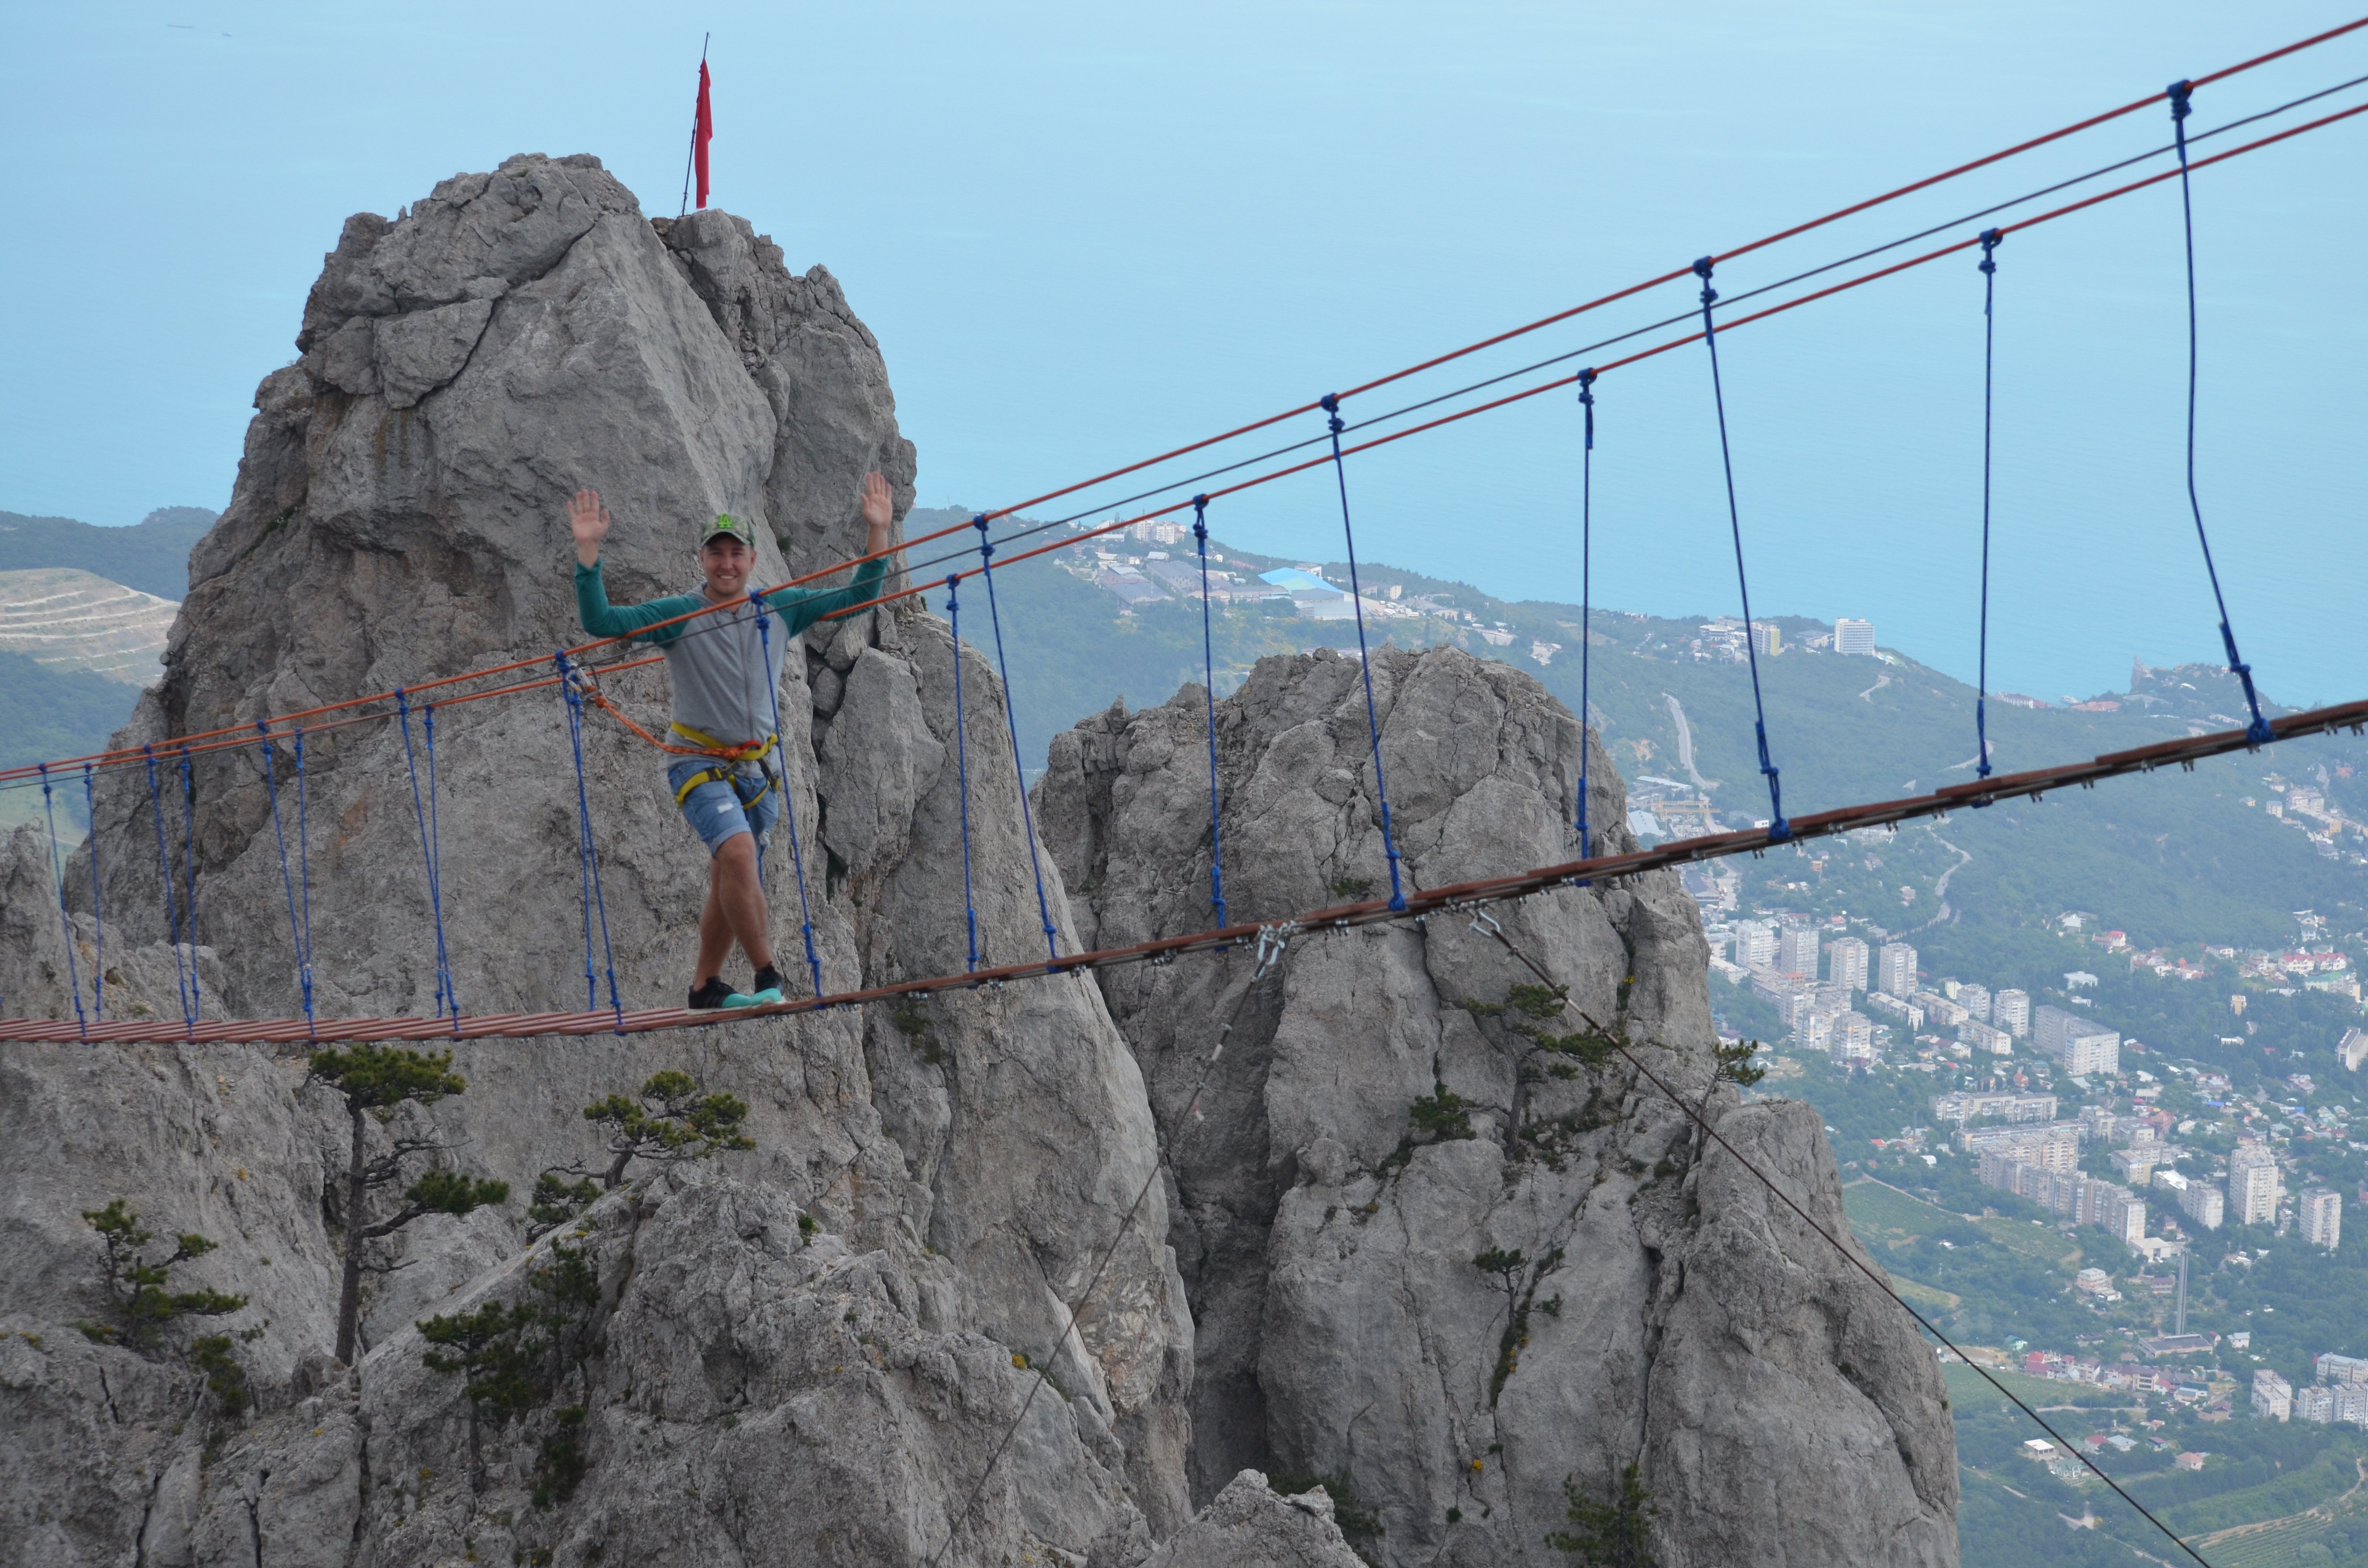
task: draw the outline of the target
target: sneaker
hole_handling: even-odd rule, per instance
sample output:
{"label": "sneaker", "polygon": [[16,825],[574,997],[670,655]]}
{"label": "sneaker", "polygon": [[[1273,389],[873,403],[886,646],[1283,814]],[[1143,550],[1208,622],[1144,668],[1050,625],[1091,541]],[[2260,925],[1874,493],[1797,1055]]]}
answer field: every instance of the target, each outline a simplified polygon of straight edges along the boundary
{"label": "sneaker", "polygon": [[753,979],[751,991],[746,994],[734,992],[725,999],[723,1006],[734,1007],[763,1006],[781,1003],[785,998],[781,987],[783,978],[775,967],[768,964],[759,969]]}
{"label": "sneaker", "polygon": [[701,983],[689,993],[687,1006],[692,1010],[712,1010],[734,1005],[734,993],[718,976],[709,978]]}

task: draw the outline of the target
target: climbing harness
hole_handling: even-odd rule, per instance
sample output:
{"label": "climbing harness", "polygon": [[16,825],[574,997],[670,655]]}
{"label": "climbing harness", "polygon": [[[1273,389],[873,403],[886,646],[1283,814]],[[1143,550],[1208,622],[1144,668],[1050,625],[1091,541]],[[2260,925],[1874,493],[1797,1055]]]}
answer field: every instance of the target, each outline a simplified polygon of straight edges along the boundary
{"label": "climbing harness", "polygon": [[55,888],[69,972],[69,987],[76,1016],[78,1029],[87,1039],[87,1025],[79,983],[74,938],[66,903],[63,869],[60,860],[51,791],[45,763],[40,769],[40,783]]}
{"label": "climbing harness", "polygon": [[1576,825],[1582,859],[1592,856],[1588,821],[1589,703],[1591,579],[1591,458],[1595,444],[1595,398],[1591,389],[1598,373],[1590,367],[1578,371],[1578,401],[1583,409],[1584,433],[1582,454],[1582,516],[1581,693],[1580,731],[1581,767],[1578,784]]}
{"label": "climbing harness", "polygon": [[1208,532],[1205,521],[1206,494],[1197,494],[1191,499],[1196,517],[1192,526],[1199,557],[1204,649],[1204,693],[1206,698],[1211,826],[1211,882],[1216,926],[1221,928],[1229,923],[1222,880],[1216,733],[1214,708],[1212,637],[1208,573]]}
{"label": "climbing harness", "polygon": [[[268,721],[257,721],[256,724],[291,935],[291,940],[308,1031],[318,1032],[314,1013],[312,955],[309,927],[309,875],[304,894],[305,918],[300,926],[295,884],[290,870],[277,786],[275,749]],[[295,763],[301,801],[303,764],[301,729],[296,733]],[[304,858],[303,832],[300,824],[300,861]]]}
{"label": "climbing harness", "polygon": [[2270,743],[2274,737],[2263,715],[2249,665],[2240,658],[2201,511],[2195,475],[2198,370],[2198,329],[2192,194],[2185,122],[2191,111],[2192,83],[2182,79],[2167,89],[2173,120],[2182,205],[2188,335],[2189,344],[2186,408],[2185,472],[2187,492],[2216,608],[2229,670],[2239,679],[2250,713],[2248,737],[2255,745]]}
{"label": "climbing harness", "polygon": [[1791,837],[1791,827],[1782,809],[1779,770],[1770,759],[1757,661],[1756,631],[1750,611],[1731,456],[1718,363],[1716,335],[1712,308],[1719,296],[1711,285],[1713,259],[1706,256],[1693,263],[1692,272],[1702,280],[1700,300],[1702,322],[1702,339],[1709,352],[1726,494],[1742,601],[1746,648],[1755,703],[1755,725],[1760,770],[1768,780],[1772,815],[1767,831],[1770,844],[1781,843]]}
{"label": "climbing harness", "polygon": [[954,727],[957,748],[963,884],[967,934],[967,971],[975,971],[979,966],[978,922],[973,885],[973,863],[966,757],[965,722],[962,674],[963,646],[959,627],[958,585],[961,577],[959,572],[945,578],[952,641],[954,710]]}
{"label": "climbing harness", "polygon": [[611,1006],[621,1030],[623,1017],[616,977],[595,835],[588,806],[588,793],[582,742],[584,693],[592,684],[589,675],[571,663],[564,651],[554,653],[554,663],[562,678],[560,687],[564,703],[575,767],[578,803],[579,880],[582,898],[587,1013],[598,1006],[593,963],[592,937],[596,911]]}
{"label": "climbing harness", "polygon": [[1041,919],[1050,958],[1059,958],[1056,928],[1049,915],[1049,904],[1032,820],[1016,724],[1016,711],[1001,632],[992,563],[993,545],[987,539],[989,519],[983,513],[973,519],[980,537],[981,575],[986,586],[999,675],[1001,681],[1025,835],[1033,873]]}
{"label": "climbing harness", "polygon": [[422,711],[429,773],[427,804],[423,805],[412,739],[409,703],[404,687],[395,690],[408,776],[415,804],[415,813],[424,860],[435,933],[437,983],[437,1017],[451,1017],[457,1033],[460,1009],[453,988],[440,903],[440,835],[434,808],[437,797],[434,705],[424,705]]}
{"label": "climbing harness", "polygon": [[[694,790],[709,782],[731,783],[744,809],[757,805],[779,782],[774,756],[779,741],[777,690],[774,697],[776,732],[743,748],[720,741],[677,721],[669,724],[669,733],[689,741],[699,750],[670,748],[683,755],[715,755],[726,759],[721,764],[694,772],[676,790],[675,801],[679,808]],[[757,763],[757,787],[754,795],[742,794],[740,764]],[[765,618],[759,617],[760,637],[765,627]]]}
{"label": "climbing harness", "polygon": [[1390,909],[1402,911],[1406,905],[1379,744],[1379,726],[1372,680],[1370,653],[1367,642],[1340,441],[1344,423],[1338,413],[1338,395],[1327,393],[1318,403],[1326,415],[1332,458],[1339,493],[1356,627],[1360,651],[1359,660],[1366,703],[1383,836],[1391,883]]}
{"label": "climbing harness", "polygon": [[[1985,329],[1980,590],[1977,648],[1976,721],[1977,728],[1977,775],[1986,779],[1993,773],[1986,728],[1987,609],[1989,595],[1991,538],[1994,356],[1994,323],[1995,251],[2004,236],[1995,226],[1981,233],[1982,256],[1978,267],[1985,278]],[[1990,803],[1985,801],[1976,801],[1976,807]]]}
{"label": "climbing harness", "polygon": [[[786,831],[801,906],[801,929],[814,996],[823,995],[823,984],[794,810],[785,780],[775,776],[773,764],[761,760],[778,747],[781,726],[779,704],[779,680],[769,660],[769,617],[762,596],[752,596],[760,642],[760,666],[766,674],[772,712],[772,733],[767,737],[766,749],[757,754],[768,781],[781,791],[780,821]],[[763,865],[761,852],[757,858],[761,888]]]}

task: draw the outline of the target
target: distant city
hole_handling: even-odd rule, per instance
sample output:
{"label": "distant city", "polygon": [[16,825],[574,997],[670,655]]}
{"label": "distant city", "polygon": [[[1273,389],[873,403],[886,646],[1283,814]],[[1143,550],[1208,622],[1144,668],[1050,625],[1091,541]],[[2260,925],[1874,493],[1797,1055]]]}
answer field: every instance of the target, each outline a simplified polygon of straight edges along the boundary
{"label": "distant city", "polygon": [[[1841,915],[1820,922],[1796,914],[1729,921],[1735,891],[1730,869],[1699,882],[1715,974],[1769,1002],[1788,1029],[1787,1046],[1824,1053],[1841,1068],[1868,1068],[1889,1055],[1914,1056],[1901,1064],[1933,1073],[1948,1062],[2015,1057],[2020,1041],[2084,1093],[2097,1082],[2123,1077],[2123,1035],[2069,1007],[2033,1004],[2026,990],[1941,977],[1928,983],[1912,944],[1832,934],[1850,923]],[[2341,1196],[2328,1187],[2305,1187],[2292,1206],[2267,1136],[2239,1131],[2222,1179],[2194,1178],[2173,1168],[2188,1153],[2172,1142],[2173,1117],[2148,1103],[2159,1096],[2157,1074],[2141,1071],[2126,1113],[2088,1105],[2075,1119],[2057,1119],[2056,1096],[2030,1090],[2030,1074],[2016,1069],[2006,1090],[1946,1092],[1930,1100],[1934,1121],[1956,1124],[1955,1149],[1977,1161],[1982,1183],[2023,1198],[2076,1224],[2097,1226],[2150,1256],[2173,1245],[2148,1236],[2145,1191],[2199,1228],[2298,1221],[2305,1242],[2332,1250],[2340,1244]],[[2296,977],[2311,986],[2359,1000],[2358,978],[2347,954],[2323,940],[2324,920],[2301,911],[2298,945],[2280,953],[2217,950],[2252,979]],[[2122,931],[2097,934],[2097,944],[2165,977],[2203,978],[2201,967],[2132,949]],[[2353,1072],[2368,1055],[2368,1030],[2353,1027],[2339,1043],[2339,1059]],[[2194,1067],[2165,1063],[2164,1072],[2193,1077],[2200,1094],[2227,1094],[2226,1078]],[[2082,1149],[2110,1146],[2114,1182],[2080,1173]],[[2095,973],[2074,969],[2062,974],[2066,999],[2079,1005],[2099,982]],[[1902,1142],[1931,1165],[1928,1129],[1909,1129]],[[2090,916],[2070,912],[2058,924],[2068,933],[2081,932]],[[2246,996],[2230,995],[2232,1016],[2242,1017]]]}

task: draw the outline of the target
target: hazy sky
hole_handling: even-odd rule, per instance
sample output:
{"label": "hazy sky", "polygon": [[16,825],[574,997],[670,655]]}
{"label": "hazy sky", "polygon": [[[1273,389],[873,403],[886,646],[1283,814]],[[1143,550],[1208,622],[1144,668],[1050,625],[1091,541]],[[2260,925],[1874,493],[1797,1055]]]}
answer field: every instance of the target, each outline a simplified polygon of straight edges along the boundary
{"label": "hazy sky", "polygon": [[[598,153],[655,214],[677,203],[700,31],[714,31],[716,204],[748,216],[800,267],[826,263],[883,344],[928,505],[997,506],[1372,376],[2350,18],[2343,4],[1382,5],[450,5],[353,7],[123,2],[11,9],[0,25],[0,169],[13,216],[0,256],[0,508],[127,524],[158,505],[226,503],[256,381],[289,358],[302,297],[347,212],[393,212],[446,176],[523,151]],[[2001,252],[1992,686],[2055,698],[2122,686],[2130,662],[2217,658],[2217,635],[2180,479],[2185,347],[2175,185],[2009,240]],[[2362,696],[2368,581],[2368,311],[2352,281],[2368,231],[2366,116],[2197,176],[2203,347],[2202,488],[2237,631],[2266,690],[2289,702]],[[1881,641],[1971,678],[1978,509],[1980,277],[1959,256],[1722,340],[1755,609],[1873,619]],[[1560,392],[1351,464],[1360,552],[1518,597],[1577,597],[1576,408]],[[1668,613],[1731,613],[1736,594],[1705,367],[1698,347],[1602,380],[1595,577],[1598,603]],[[1740,290],[2167,141],[2168,115],[2157,108],[1721,270],[1722,290]],[[1213,508],[1221,535],[1276,553],[1338,556],[1337,498],[1318,473]],[[2199,93],[2196,131],[2368,73],[2367,32]],[[1671,284],[1646,300],[1535,335],[1471,369],[1488,374],[1687,309],[1692,290]]]}

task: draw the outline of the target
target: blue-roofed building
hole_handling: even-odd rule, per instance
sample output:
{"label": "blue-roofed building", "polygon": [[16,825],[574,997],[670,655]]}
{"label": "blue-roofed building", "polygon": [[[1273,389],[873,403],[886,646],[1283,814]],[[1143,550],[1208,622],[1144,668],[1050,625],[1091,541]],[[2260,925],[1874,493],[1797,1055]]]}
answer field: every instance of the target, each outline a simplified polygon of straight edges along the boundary
{"label": "blue-roofed building", "polygon": [[1313,573],[1295,568],[1279,568],[1260,574],[1262,581],[1292,590],[1295,594],[1302,591],[1313,591],[1345,596],[1345,591]]}

